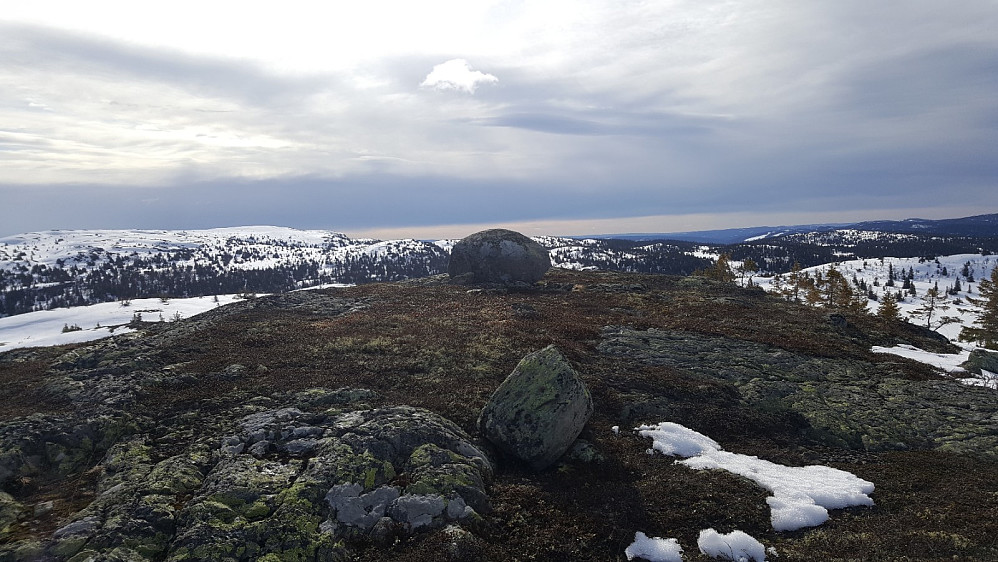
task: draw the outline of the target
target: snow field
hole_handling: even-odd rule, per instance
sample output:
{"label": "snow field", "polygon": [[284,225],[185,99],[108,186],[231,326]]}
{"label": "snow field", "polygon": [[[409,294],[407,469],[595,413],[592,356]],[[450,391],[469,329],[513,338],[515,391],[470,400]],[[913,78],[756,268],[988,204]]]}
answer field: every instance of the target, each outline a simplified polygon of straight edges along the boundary
{"label": "snow field", "polygon": [[874,484],[859,478],[848,472],[825,466],[788,467],[750,456],[724,451],[708,437],[673,422],[663,422],[657,425],[645,425],[635,428],[639,435],[653,439],[653,447],[647,451],[652,455],[656,451],[672,456],[687,457],[676,462],[697,470],[720,469],[748,478],[774,494],[766,500],[771,509],[771,521],[775,531],[790,531],[822,524],[829,518],[828,509],[874,505],[869,495],[874,489]]}
{"label": "snow field", "polygon": [[[918,312],[924,305],[923,298],[928,290],[938,285],[941,295],[929,326],[955,343],[962,328],[975,322],[980,312],[979,307],[967,301],[967,297],[978,298],[977,289],[979,280],[988,278],[998,263],[998,256],[986,256],[978,254],[959,254],[947,256],[940,256],[933,260],[918,258],[874,258],[850,260],[817,266],[801,270],[814,277],[818,272],[825,276],[830,267],[834,267],[848,280],[862,281],[877,296],[878,301],[868,300],[867,307],[871,313],[875,313],[886,290],[895,293],[902,291],[903,275],[911,269],[916,296],[903,293],[903,300],[898,303],[901,317],[924,327],[928,320]],[[772,277],[754,277],[753,282],[768,291],[775,290]],[[886,286],[892,269],[897,277],[892,288]],[[961,290],[951,295],[948,291],[956,285],[958,278]],[[962,275],[965,265],[973,281]],[[785,283],[788,277],[784,273],[782,277]]]}
{"label": "snow field", "polygon": [[[898,302],[900,316],[912,323],[932,328],[964,350],[956,354],[943,354],[928,352],[909,345],[901,345],[890,348],[875,346],[870,350],[876,353],[890,353],[925,363],[949,374],[963,374],[967,372],[960,366],[977,346],[960,341],[959,336],[962,329],[975,323],[981,311],[980,307],[968,301],[967,298],[978,298],[977,289],[979,280],[989,278],[993,269],[998,266],[998,257],[975,254],[957,254],[933,259],[911,258],[857,259],[803,269],[813,277],[819,272],[824,276],[832,265],[848,280],[861,281],[878,296],[878,301],[869,300],[867,304],[868,311],[875,314],[879,306],[879,300],[887,290],[896,293],[901,290],[903,276],[911,270],[916,296],[904,294],[904,299]],[[992,373],[986,373],[957,379],[964,384],[998,389],[998,378]],[[930,322],[921,311],[925,303],[923,298],[928,290],[938,285],[941,294]],[[768,291],[774,291],[773,278],[756,278],[757,285]],[[893,287],[886,287],[892,269],[897,277]],[[955,288],[959,279],[960,290],[950,295],[950,290]],[[966,270],[971,276],[962,275]]]}
{"label": "snow field", "polygon": [[[134,331],[126,326],[137,313],[145,322],[170,321],[189,318],[217,307],[241,300],[237,295],[219,295],[216,303],[214,297],[208,297],[162,300],[158,298],[133,299],[127,307],[118,302],[101,303],[87,306],[40,311],[0,318],[0,352],[27,347],[34,347],[86,342]],[[64,326],[79,327],[79,330],[63,332]]]}
{"label": "snow field", "polygon": [[190,259],[172,259],[169,264],[178,266],[213,265],[222,271],[239,270],[264,270],[290,263],[314,262],[320,264],[323,272],[333,271],[338,263],[363,257],[382,257],[386,255],[417,255],[427,244],[412,239],[381,241],[370,239],[351,239],[340,233],[326,230],[306,230],[269,226],[248,226],[199,230],[59,230],[38,232],[0,238],[0,269],[14,272],[41,264],[51,268],[79,266],[85,269],[98,267],[118,258],[130,262],[160,254],[186,252]]}

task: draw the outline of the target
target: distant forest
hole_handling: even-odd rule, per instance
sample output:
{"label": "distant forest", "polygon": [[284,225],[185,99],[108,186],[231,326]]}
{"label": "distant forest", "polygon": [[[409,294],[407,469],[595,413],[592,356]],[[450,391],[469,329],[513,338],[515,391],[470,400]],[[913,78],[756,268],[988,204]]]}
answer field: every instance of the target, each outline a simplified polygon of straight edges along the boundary
{"label": "distant forest", "polygon": [[[445,251],[427,244],[422,251],[351,256],[325,262],[285,253],[274,265],[261,269],[230,268],[231,261],[251,257],[227,252],[199,262],[197,253],[189,249],[172,250],[146,257],[96,253],[59,261],[56,265],[16,265],[10,270],[0,270],[0,316],[127,299],[157,297],[172,298],[238,293],[277,293],[329,283],[370,283],[423,277],[446,272],[448,257]],[[686,275],[712,267],[713,260],[693,254],[728,254],[732,260],[752,259],[763,273],[788,272],[795,262],[807,267],[854,258],[905,257],[927,257],[967,253],[992,253],[998,251],[998,238],[951,237],[885,234],[857,241],[838,240],[833,233],[795,235],[732,245],[708,245],[671,241],[638,242],[612,239],[578,242],[558,238],[552,254],[555,265],[571,262],[576,267],[655,274]],[[557,247],[572,243],[571,252],[560,253]]]}

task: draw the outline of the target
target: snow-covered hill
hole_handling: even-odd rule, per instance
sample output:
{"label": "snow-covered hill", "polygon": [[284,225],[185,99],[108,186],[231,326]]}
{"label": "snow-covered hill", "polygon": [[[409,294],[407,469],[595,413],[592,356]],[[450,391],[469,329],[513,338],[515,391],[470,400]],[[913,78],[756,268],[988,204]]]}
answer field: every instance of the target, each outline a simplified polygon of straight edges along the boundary
{"label": "snow-covered hill", "polygon": [[137,299],[128,301],[101,303],[92,305],[40,311],[0,318],[0,352],[19,348],[80,343],[120,335],[134,331],[131,326],[136,322],[170,322],[188,318],[242,299],[239,295],[218,295],[211,297],[176,299]]}
{"label": "snow-covered hill", "polygon": [[[868,300],[868,310],[876,312],[880,300],[888,291],[901,297],[899,304],[902,317],[913,323],[927,326],[956,342],[963,326],[971,324],[980,313],[980,308],[969,301],[968,297],[977,298],[978,281],[987,278],[998,263],[998,255],[960,254],[949,256],[940,256],[932,260],[921,258],[892,258],[842,261],[804,269],[803,272],[814,276],[819,273],[824,277],[832,266],[856,286],[876,298]],[[924,298],[929,289],[937,286],[941,295],[931,318],[919,311],[925,306]],[[773,277],[758,279],[758,284],[769,291],[774,288]],[[904,276],[910,276],[910,285],[915,291],[904,289]]]}
{"label": "snow-covered hill", "polygon": [[[203,230],[57,230],[0,238],[0,317],[56,308],[86,305],[122,299],[167,296],[178,298],[250,292],[281,292],[333,283],[358,283],[400,280],[445,272],[450,249],[457,240],[434,241],[353,239],[334,231],[257,226]],[[658,273],[687,274],[710,263],[677,244],[640,244],[617,241],[540,236],[534,239],[550,250],[554,266],[573,269],[605,269]]]}
{"label": "snow-covered hill", "polygon": [[260,226],[201,230],[90,230],[50,231],[0,238],[0,316],[122,299],[159,296],[185,297],[244,292],[278,292],[331,283],[352,283],[376,280],[388,281],[439,273],[446,265],[447,253],[437,245],[415,240],[392,240],[352,239],[338,232]]}

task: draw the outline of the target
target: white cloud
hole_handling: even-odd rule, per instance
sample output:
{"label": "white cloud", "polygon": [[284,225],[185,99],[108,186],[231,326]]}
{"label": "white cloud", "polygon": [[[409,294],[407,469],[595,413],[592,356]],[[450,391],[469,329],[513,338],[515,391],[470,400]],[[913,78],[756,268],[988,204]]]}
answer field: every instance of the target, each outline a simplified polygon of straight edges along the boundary
{"label": "white cloud", "polygon": [[444,90],[463,90],[472,95],[480,84],[489,84],[498,82],[498,77],[472,69],[465,59],[453,59],[434,66],[420,86]]}

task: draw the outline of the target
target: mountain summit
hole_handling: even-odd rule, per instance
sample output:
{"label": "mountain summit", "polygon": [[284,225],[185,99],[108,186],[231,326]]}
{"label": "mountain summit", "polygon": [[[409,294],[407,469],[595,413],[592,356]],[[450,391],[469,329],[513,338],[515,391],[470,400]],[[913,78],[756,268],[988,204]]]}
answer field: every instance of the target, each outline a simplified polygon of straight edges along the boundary
{"label": "mountain summit", "polygon": [[[993,389],[969,386],[919,363],[869,350],[902,343],[941,354],[954,351],[948,342],[923,329],[866,315],[841,316],[707,278],[552,270],[533,287],[471,287],[449,284],[447,276],[251,298],[178,322],[139,324],[136,332],[83,345],[13,350],[0,356],[0,560],[616,560],[669,536],[691,553],[701,536],[718,538],[737,530],[789,560],[959,557],[995,559],[998,456]],[[541,472],[495,449],[478,434],[478,418],[488,399],[524,357],[554,344],[591,394],[594,414],[566,454]],[[788,532],[776,513],[794,512],[779,478],[811,472],[861,484],[851,501],[794,497],[826,515],[807,518],[803,530]],[[667,449],[646,432],[678,425],[704,454],[680,463],[646,451]],[[697,470],[693,465],[723,458],[755,467],[754,479],[736,477],[736,468]],[[760,480],[760,470],[773,471],[775,480]]]}

